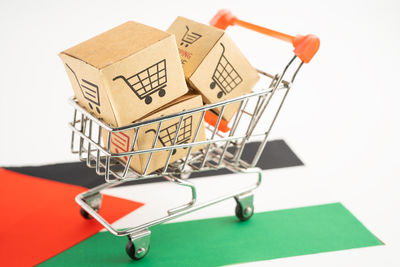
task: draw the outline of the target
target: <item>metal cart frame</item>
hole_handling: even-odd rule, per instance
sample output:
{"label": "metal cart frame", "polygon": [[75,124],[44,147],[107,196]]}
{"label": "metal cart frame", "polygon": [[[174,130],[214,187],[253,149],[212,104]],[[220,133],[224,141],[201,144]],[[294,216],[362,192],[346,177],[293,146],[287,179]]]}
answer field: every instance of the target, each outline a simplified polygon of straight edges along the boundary
{"label": "metal cart frame", "polygon": [[[237,203],[235,211],[237,217],[242,221],[248,220],[254,212],[253,199],[253,192],[262,182],[262,172],[259,168],[255,167],[267,142],[268,137],[295,78],[300,69],[305,61],[303,55],[295,52],[296,55],[292,58],[280,74],[272,75],[259,70],[260,75],[266,77],[269,81],[267,88],[246,95],[155,119],[136,123],[123,127],[113,128],[95,117],[85,109],[78,105],[77,100],[71,97],[70,102],[74,109],[73,121],[68,125],[72,131],[71,146],[72,152],[78,154],[81,161],[85,161],[88,167],[95,168],[97,174],[104,176],[106,183],[80,194],[76,197],[76,201],[81,207],[81,214],[86,218],[94,218],[115,236],[128,236],[126,250],[129,256],[134,259],[143,258],[149,250],[150,238],[151,233],[149,228],[233,197]],[[161,176],[168,181],[178,185],[188,187],[191,191],[191,198],[189,202],[177,207],[168,210],[165,216],[140,225],[120,230],[113,227],[106,219],[99,215],[98,211],[101,206],[101,191],[130,181],[156,178]],[[237,173],[252,174],[257,175],[257,182],[242,189],[202,203],[197,203],[197,193],[196,186],[188,179],[191,173],[220,169],[225,168]],[[110,152],[110,143],[113,134],[122,132],[128,130],[135,130],[132,145],[129,152],[114,153]],[[157,124],[152,148],[139,150],[134,150],[141,127],[151,124]],[[173,142],[162,147],[155,147],[164,122],[179,119]],[[194,136],[187,143],[179,143],[178,138],[185,117],[200,114],[200,119],[197,125],[193,125]],[[238,106],[236,114],[230,125],[230,130],[226,132],[218,131],[226,105],[234,105]],[[147,173],[153,154],[160,151],[165,151],[169,153],[164,167],[152,173]],[[133,156],[140,154],[147,154],[148,158],[143,174],[136,173],[129,167]],[[244,148],[251,138],[257,138],[261,140],[252,160],[248,161],[242,158]],[[273,115],[269,123],[262,123],[261,118],[277,91],[281,91],[277,107],[272,111]],[[216,109],[220,110],[216,124],[212,125],[205,122],[206,113]],[[186,157],[174,162],[170,162],[175,149],[187,148]],[[196,141],[202,123],[206,123],[208,134],[207,140]],[[193,147],[203,145],[202,149],[192,153]],[[216,16],[226,15],[226,11],[220,11]],[[120,161],[121,157],[126,157],[126,162]],[[107,137],[103,142],[102,138],[104,132]],[[253,100],[254,106],[250,104]],[[239,132],[244,129],[243,133]]]}
{"label": "metal cart frame", "polygon": [[[178,127],[179,122],[177,122],[165,128],[160,130],[160,133],[164,134],[162,136],[158,135],[158,139],[164,147],[170,145],[174,144],[174,136],[176,135]],[[191,139],[192,127],[192,116],[188,116],[183,119],[183,128],[181,125],[181,129],[182,133],[180,133],[177,137],[176,144],[182,144],[186,143]],[[153,132],[156,136],[157,132],[157,131],[153,129],[148,129],[150,130],[145,131],[145,133]],[[176,152],[176,149],[174,149],[172,153],[173,156]]]}

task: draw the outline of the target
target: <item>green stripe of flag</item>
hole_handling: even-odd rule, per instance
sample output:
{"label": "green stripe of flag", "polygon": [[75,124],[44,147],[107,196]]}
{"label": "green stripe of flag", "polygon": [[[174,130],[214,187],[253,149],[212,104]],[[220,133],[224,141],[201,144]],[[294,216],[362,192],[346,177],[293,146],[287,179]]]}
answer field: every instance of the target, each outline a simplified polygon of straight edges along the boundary
{"label": "green stripe of flag", "polygon": [[[234,217],[224,217],[182,222],[159,225],[152,228],[151,247],[148,255],[138,262],[134,262],[134,266],[214,266],[257,261],[310,254],[371,246],[382,245],[382,242],[367,229],[340,203],[322,205],[258,213],[246,222],[240,222]],[[43,263],[42,266],[124,266],[131,262],[124,250],[127,238],[115,237],[108,233],[101,232]]]}

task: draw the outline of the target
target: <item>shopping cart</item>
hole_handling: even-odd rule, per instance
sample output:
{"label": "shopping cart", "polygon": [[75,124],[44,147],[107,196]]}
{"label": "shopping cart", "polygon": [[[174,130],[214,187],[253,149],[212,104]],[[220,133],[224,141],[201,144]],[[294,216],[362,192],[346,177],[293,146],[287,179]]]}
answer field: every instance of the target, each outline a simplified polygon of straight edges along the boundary
{"label": "shopping cart", "polygon": [[210,85],[210,89],[214,89],[216,85],[222,90],[218,92],[217,97],[220,98],[225,94],[230,92],[240,84],[243,80],[236,70],[224,55],[225,50],[225,46],[221,43],[220,44],[222,47],[222,53],[213,74],[212,79],[213,80]]}
{"label": "shopping cart", "polygon": [[166,59],[160,61],[136,74],[133,75],[127,78],[121,75],[114,77],[113,80],[122,79],[129,87],[135,94],[140,100],[144,99],[146,104],[150,104],[152,101],[151,95],[158,92],[159,97],[165,96],[166,92],[164,88],[167,86],[166,60]]}
{"label": "shopping cart", "polygon": [[183,37],[182,37],[180,45],[183,46],[187,47],[191,44],[192,44],[202,37],[203,36],[195,32],[189,32],[189,28],[190,27],[186,26],[186,31]]}
{"label": "shopping cart", "polygon": [[75,78],[78,84],[85,99],[89,101],[88,103],[91,110],[95,110],[94,109],[93,105],[95,105],[95,108],[99,115],[100,114],[101,114],[100,108],[100,104],[99,89],[97,85],[84,79],[81,79],[81,83],[79,80],[76,74],[71,67],[67,64],[66,63],[67,68],[71,71]]}
{"label": "shopping cart", "polygon": [[[174,140],[177,133],[179,123],[177,122],[161,130],[160,129],[160,134],[158,135],[158,139],[164,147],[169,145],[173,145],[174,144]],[[181,132],[178,136],[176,142],[176,144],[183,144],[188,143],[191,137],[192,133],[192,116],[189,116],[183,119],[183,126],[181,126]],[[156,135],[157,131],[154,129],[150,129],[144,132],[147,133],[152,132]],[[173,149],[172,155],[175,155],[177,149]],[[184,147],[185,150],[188,147]]]}
{"label": "shopping cart", "polygon": [[[74,98],[70,101],[74,109],[73,121],[69,124],[72,131],[71,150],[79,155],[80,159],[86,162],[87,166],[95,169],[98,174],[104,176],[106,183],[78,195],[75,200],[81,207],[81,213],[87,218],[94,218],[115,236],[128,236],[126,251],[131,258],[136,259],[143,258],[149,250],[151,227],[200,209],[231,198],[235,199],[237,203],[235,213],[239,220],[244,221],[249,219],[254,212],[253,199],[253,192],[262,182],[262,172],[256,165],[267,142],[268,136],[298,72],[304,63],[308,63],[317,51],[319,46],[319,39],[312,35],[294,37],[257,26],[256,30],[286,41],[293,42],[295,54],[280,74],[274,75],[259,71],[262,78],[260,82],[268,80],[265,87],[242,96],[150,120],[136,123],[123,127],[113,128],[95,117],[79,105]],[[157,178],[161,177],[172,183],[191,189],[191,198],[188,203],[169,210],[165,216],[140,225],[120,230],[115,228],[97,212],[101,205],[101,191],[131,181]],[[233,172],[245,174],[243,178],[250,179],[253,173],[257,179],[255,183],[231,193],[197,204],[197,187],[188,177],[191,173],[215,170],[225,168]],[[133,129],[134,134],[128,152],[112,153],[109,149],[113,134],[122,132]],[[256,27],[239,20],[227,11],[222,10],[212,19],[212,24],[223,29],[230,25],[238,24],[250,28]],[[156,124],[152,148],[135,149],[140,129]],[[218,130],[221,123],[224,110],[229,104],[238,107],[236,114],[230,123],[230,128],[226,133]],[[152,159],[153,154],[160,151],[169,152],[163,167],[152,173],[148,173],[148,167]],[[162,137],[163,125],[178,121],[178,125],[172,129],[176,134],[162,147],[156,147],[157,139]],[[200,128],[206,119],[205,114],[219,108],[220,112],[214,125],[205,123],[207,140],[197,140]],[[199,116],[199,121],[192,121],[193,137],[185,143],[179,143],[181,131],[185,131],[185,119],[189,116]],[[129,168],[133,155],[147,154],[147,163],[141,175]],[[242,156],[247,143],[258,139],[260,142],[251,160]],[[182,159],[171,162],[173,150],[187,148],[186,155]],[[121,162],[119,157],[127,157],[127,161]],[[267,120],[265,114],[272,115]],[[193,150],[197,146],[201,146],[201,149]],[[77,144],[79,149],[75,150]]]}

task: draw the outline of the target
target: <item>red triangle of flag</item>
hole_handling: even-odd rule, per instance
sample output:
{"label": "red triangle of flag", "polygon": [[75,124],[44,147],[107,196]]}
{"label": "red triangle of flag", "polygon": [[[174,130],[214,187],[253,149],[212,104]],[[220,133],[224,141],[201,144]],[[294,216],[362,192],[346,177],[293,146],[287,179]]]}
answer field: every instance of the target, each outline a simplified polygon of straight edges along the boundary
{"label": "red triangle of flag", "polygon": [[[82,218],[79,212],[80,208],[75,202],[74,197],[87,189],[83,187],[51,181],[17,173],[0,168],[0,177],[1,181],[0,192],[0,210],[2,214],[0,224],[0,242],[1,246],[0,255],[1,266],[31,266],[39,263],[73,246],[96,233],[104,227],[94,220],[89,221]],[[109,222],[113,222],[144,204],[105,195],[103,195],[103,203],[100,212]]]}

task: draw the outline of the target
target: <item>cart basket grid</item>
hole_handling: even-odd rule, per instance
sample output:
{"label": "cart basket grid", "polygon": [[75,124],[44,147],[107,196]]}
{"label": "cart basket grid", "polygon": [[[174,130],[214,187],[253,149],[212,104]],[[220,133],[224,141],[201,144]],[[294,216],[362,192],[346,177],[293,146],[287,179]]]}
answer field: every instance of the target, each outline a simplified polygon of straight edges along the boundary
{"label": "cart basket grid", "polygon": [[[174,140],[176,136],[176,131],[177,133],[179,123],[177,122],[165,128],[161,129],[158,138],[161,143],[164,147],[166,146],[170,146],[174,144]],[[181,144],[186,143],[190,140],[192,133],[192,116],[188,116],[182,120],[182,124],[177,138],[176,144]],[[152,129],[146,131],[146,133],[152,132],[156,135],[156,130]]]}

